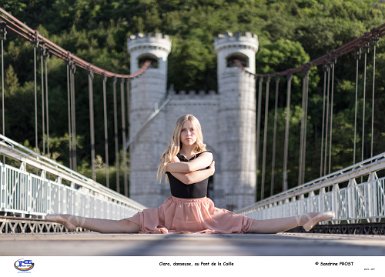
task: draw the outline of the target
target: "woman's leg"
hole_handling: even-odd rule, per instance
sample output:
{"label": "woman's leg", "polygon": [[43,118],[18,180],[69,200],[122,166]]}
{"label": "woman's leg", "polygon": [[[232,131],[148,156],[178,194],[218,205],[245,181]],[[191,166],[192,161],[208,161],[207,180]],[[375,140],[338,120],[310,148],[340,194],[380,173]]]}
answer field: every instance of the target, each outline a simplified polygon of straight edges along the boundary
{"label": "woman's leg", "polygon": [[140,226],[126,219],[118,220],[103,219],[80,217],[82,216],[76,216],[65,214],[50,214],[45,217],[46,221],[51,221],[59,223],[64,225],[68,230],[74,231],[78,227],[82,227],[92,231],[103,233],[138,233],[140,230]]}
{"label": "woman's leg", "polygon": [[303,227],[307,232],[311,229],[317,224],[322,221],[326,221],[331,219],[335,216],[333,212],[317,213],[313,212],[297,216],[271,219],[263,220],[254,220],[251,226],[247,232],[254,233],[274,233],[283,232],[299,226],[303,226]]}

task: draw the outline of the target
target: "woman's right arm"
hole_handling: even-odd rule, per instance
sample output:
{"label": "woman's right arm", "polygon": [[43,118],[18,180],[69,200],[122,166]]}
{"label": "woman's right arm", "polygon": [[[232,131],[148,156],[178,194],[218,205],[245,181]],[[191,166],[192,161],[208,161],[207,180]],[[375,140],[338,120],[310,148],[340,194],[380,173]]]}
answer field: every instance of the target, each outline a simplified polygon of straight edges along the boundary
{"label": "woman's right arm", "polygon": [[172,175],[177,179],[183,183],[187,185],[193,184],[204,180],[208,178],[214,174],[215,172],[215,161],[212,161],[212,162],[208,168],[206,169],[196,171],[187,173],[171,172]]}

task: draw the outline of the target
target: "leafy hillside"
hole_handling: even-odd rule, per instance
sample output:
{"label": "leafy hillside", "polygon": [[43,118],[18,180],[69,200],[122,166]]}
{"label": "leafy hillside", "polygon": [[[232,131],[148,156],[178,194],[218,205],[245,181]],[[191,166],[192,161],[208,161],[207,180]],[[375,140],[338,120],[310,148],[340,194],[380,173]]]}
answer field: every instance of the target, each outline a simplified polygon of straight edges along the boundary
{"label": "leafy hillside", "polygon": [[[129,72],[129,56],[127,52],[126,41],[129,34],[162,32],[171,36],[173,45],[169,60],[169,75],[168,85],[173,84],[176,89],[216,89],[216,58],[213,42],[216,36],[223,31],[249,31],[259,35],[260,49],[256,56],[257,72],[263,73],[282,70],[300,65],[325,53],[385,22],[385,2],[378,0],[266,0],[262,1],[240,0],[103,0],[34,0],[28,1],[2,0],[1,6],[16,17],[66,49],[86,60],[112,71],[125,73]],[[10,35],[5,45],[6,84],[7,133],[13,139],[31,144],[34,137],[33,119],[30,114],[33,109],[33,66],[32,45],[16,39],[14,35]],[[66,149],[67,110],[61,108],[67,105],[65,64],[55,59],[50,59],[49,66],[50,108],[55,114],[52,118],[50,132],[53,137],[52,148],[62,155],[56,159],[67,164],[68,160]],[[85,173],[89,163],[88,136],[88,108],[77,110],[78,134],[83,147],[78,151]],[[335,95],[339,126],[350,125],[352,114],[339,105],[345,97],[344,92]],[[81,71],[77,86],[78,107],[88,107],[88,99],[86,78],[81,78]],[[103,157],[103,124],[96,124],[97,153]],[[314,106],[312,117],[321,112],[319,108],[320,100],[319,95],[312,95],[310,101]],[[339,89],[346,92],[354,90],[351,81],[339,80]],[[352,146],[345,146],[346,138],[336,133],[336,146],[344,149]],[[352,162],[342,155],[333,168],[338,168]],[[309,126],[314,129],[308,133],[317,141],[319,127]],[[306,179],[317,177],[317,170],[309,168]],[[96,105],[101,105],[101,89],[96,87]],[[102,122],[102,109],[96,112],[96,122]],[[295,184],[295,165],[291,169],[291,183]],[[310,87],[317,87],[319,79],[315,78]],[[25,104],[23,109],[14,109],[21,102]],[[379,64],[385,65],[383,53],[379,60]],[[296,100],[300,97],[300,90],[292,97]],[[18,126],[20,121],[26,122],[30,125]],[[316,149],[309,149],[309,153],[316,155]],[[385,126],[385,122],[379,121],[377,126]]]}

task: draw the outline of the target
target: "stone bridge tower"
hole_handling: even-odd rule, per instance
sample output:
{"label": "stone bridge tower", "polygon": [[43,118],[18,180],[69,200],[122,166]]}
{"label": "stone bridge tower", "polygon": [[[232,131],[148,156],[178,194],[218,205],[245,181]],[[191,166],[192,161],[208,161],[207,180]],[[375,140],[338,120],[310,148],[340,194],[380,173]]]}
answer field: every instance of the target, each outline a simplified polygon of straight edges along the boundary
{"label": "stone bridge tower", "polygon": [[140,78],[136,78],[131,81],[130,110],[130,140],[140,131],[140,137],[130,145],[130,197],[146,206],[153,207],[159,205],[164,199],[162,191],[162,186],[156,183],[156,173],[161,153],[165,150],[166,144],[161,135],[164,131],[164,111],[157,115],[156,121],[152,121],[141,130],[148,118],[164,100],[166,96],[167,68],[167,58],[171,48],[171,42],[169,37],[161,34],[149,35],[144,35],[140,34],[136,36],[131,36],[128,42],[128,50],[131,56],[130,63],[131,72],[137,71],[145,61],[150,60],[151,66]]}
{"label": "stone bridge tower", "polygon": [[255,74],[255,55],[258,49],[258,39],[256,35],[250,33],[238,34],[225,33],[219,36],[215,41],[215,48],[217,52],[217,66],[219,103],[218,110],[218,118],[219,134],[218,139],[219,147],[222,157],[220,183],[224,190],[226,207],[230,209],[236,209],[255,203],[256,167],[256,106],[255,79],[253,75],[246,73],[238,67],[241,65],[245,70]]}

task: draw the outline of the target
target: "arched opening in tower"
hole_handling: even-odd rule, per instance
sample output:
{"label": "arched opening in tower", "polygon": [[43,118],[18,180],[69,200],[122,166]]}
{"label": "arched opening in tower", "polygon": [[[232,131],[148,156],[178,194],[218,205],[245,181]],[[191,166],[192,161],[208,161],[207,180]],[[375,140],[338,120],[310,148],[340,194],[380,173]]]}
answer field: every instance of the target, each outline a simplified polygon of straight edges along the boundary
{"label": "arched opening in tower", "polygon": [[233,53],[226,58],[226,66],[229,67],[238,67],[245,68],[249,67],[249,58],[245,55],[241,53]]}
{"label": "arched opening in tower", "polygon": [[138,68],[141,68],[145,62],[149,61],[151,62],[150,67],[151,68],[158,68],[159,66],[159,62],[157,57],[151,54],[142,54],[138,59]]}

